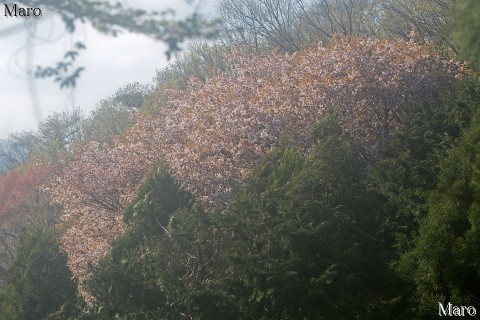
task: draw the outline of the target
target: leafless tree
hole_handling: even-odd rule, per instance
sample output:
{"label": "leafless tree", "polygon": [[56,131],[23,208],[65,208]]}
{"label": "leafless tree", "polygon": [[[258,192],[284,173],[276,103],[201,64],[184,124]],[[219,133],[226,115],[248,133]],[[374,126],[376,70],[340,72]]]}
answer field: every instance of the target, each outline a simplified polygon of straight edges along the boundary
{"label": "leafless tree", "polygon": [[381,29],[385,36],[406,38],[410,30],[416,30],[419,35],[419,40],[432,44],[438,49],[446,53],[449,51],[456,53],[457,49],[449,37],[452,17],[452,10],[458,0],[382,0],[383,11],[381,25]]}
{"label": "leafless tree", "polygon": [[308,6],[301,4],[302,14],[301,19],[305,27],[310,28],[311,32],[317,33],[317,38],[325,42],[329,40],[334,34],[351,35],[357,35],[367,37],[373,37],[378,31],[378,25],[380,17],[380,6],[377,0],[312,0]]}
{"label": "leafless tree", "polygon": [[334,34],[381,38],[407,38],[412,30],[416,30],[420,36],[419,40],[432,44],[443,51],[456,51],[449,39],[449,27],[451,16],[451,10],[457,0],[220,0],[218,10],[220,17],[223,22],[223,40],[229,44],[233,42],[246,44],[255,50],[264,49],[275,47],[286,52],[295,52],[303,47],[322,42],[328,42]]}
{"label": "leafless tree", "polygon": [[228,42],[242,43],[251,46],[256,50],[268,47],[276,47],[287,52],[292,52],[297,51],[301,48],[302,42],[302,34],[299,34],[297,28],[299,21],[301,10],[300,6],[304,1],[284,0],[223,0],[219,2],[218,10],[223,26],[222,34],[224,39]]}

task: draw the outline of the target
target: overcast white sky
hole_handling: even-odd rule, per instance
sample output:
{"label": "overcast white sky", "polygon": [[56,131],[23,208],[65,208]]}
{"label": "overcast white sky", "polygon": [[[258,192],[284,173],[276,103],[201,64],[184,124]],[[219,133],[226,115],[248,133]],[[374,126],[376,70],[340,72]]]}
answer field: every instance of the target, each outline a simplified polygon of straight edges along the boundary
{"label": "overcast white sky", "polygon": [[[77,64],[86,67],[77,84],[74,94],[74,104],[82,109],[86,115],[94,108],[100,100],[111,95],[122,85],[137,81],[141,83],[151,83],[157,69],[165,67],[168,63],[164,53],[167,46],[144,36],[125,33],[116,38],[101,35],[88,25],[81,26],[73,36],[65,33],[62,22],[44,10],[36,35],[50,41],[35,46],[35,58],[34,65],[52,65],[59,60],[74,41],[81,41],[86,44],[88,50],[82,51]],[[6,138],[9,133],[27,130],[35,130],[37,126],[27,85],[25,70],[25,52],[21,50],[28,36],[26,29],[18,32],[0,36],[0,139]],[[43,118],[54,112],[72,109],[72,97],[50,79],[36,81],[40,105]],[[140,8],[162,10],[168,8],[176,9],[177,15],[188,14],[194,8],[181,0],[136,0],[123,2]],[[20,19],[4,17],[4,2],[0,2],[0,32],[4,29],[21,23]],[[209,13],[213,11],[215,0],[202,0],[202,12]]]}

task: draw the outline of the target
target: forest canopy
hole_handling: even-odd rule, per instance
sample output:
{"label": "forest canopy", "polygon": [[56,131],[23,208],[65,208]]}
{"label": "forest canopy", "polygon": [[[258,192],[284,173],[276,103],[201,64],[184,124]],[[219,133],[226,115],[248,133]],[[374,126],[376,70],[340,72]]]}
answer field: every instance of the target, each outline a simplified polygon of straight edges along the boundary
{"label": "forest canopy", "polygon": [[[468,1],[449,2],[397,1],[352,1],[221,0],[218,5],[223,28],[216,43],[197,43],[158,73],[153,87],[130,83],[102,101],[94,112],[85,116],[80,109],[51,115],[36,131],[12,134],[0,151],[0,319],[435,319],[449,305],[480,308],[480,283],[477,191],[480,94],[473,41],[476,35],[454,19],[473,4]],[[374,19],[373,13],[390,18],[390,22]]]}

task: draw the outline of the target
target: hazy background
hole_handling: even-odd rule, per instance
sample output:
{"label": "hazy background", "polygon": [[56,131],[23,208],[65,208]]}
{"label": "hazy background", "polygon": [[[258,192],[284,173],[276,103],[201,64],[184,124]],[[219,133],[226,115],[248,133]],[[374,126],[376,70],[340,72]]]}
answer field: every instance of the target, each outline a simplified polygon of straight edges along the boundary
{"label": "hazy background", "polygon": [[[124,32],[116,38],[103,35],[93,29],[89,24],[79,25],[77,31],[72,35],[66,32],[60,19],[53,14],[44,10],[36,34],[35,58],[34,65],[49,66],[60,60],[75,41],[82,41],[88,48],[80,53],[77,65],[86,67],[77,83],[75,90],[61,90],[52,78],[36,80],[40,105],[43,118],[54,112],[70,110],[74,107],[80,107],[87,115],[100,100],[112,94],[122,85],[137,81],[143,84],[151,82],[157,70],[165,67],[168,63],[165,54],[167,46],[146,36]],[[0,139],[6,138],[9,133],[35,129],[37,125],[27,85],[25,55],[23,48],[29,35],[23,27],[17,32],[0,36]],[[209,16],[214,10],[214,0],[197,1],[192,6],[181,0],[137,0],[135,1],[122,1],[126,5],[147,9],[163,10],[169,8],[174,9],[179,17],[189,14],[194,10],[195,4],[199,4],[201,12]],[[22,25],[21,18],[5,18],[4,13],[4,2],[0,6],[0,31],[14,25]]]}

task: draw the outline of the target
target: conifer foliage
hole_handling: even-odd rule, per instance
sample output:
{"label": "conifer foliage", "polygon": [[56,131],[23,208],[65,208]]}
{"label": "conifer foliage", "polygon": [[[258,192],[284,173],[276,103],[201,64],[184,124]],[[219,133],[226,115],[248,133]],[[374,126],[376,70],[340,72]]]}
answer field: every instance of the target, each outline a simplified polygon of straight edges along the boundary
{"label": "conifer foliage", "polygon": [[266,157],[255,167],[244,188],[238,190],[231,204],[221,213],[213,211],[204,212],[187,192],[182,191],[167,171],[161,170],[146,182],[125,215],[130,229],[116,240],[111,251],[96,267],[87,287],[95,298],[98,318],[173,319],[350,319],[362,313],[368,313],[393,296],[386,295],[380,298],[381,287],[391,282],[392,273],[388,270],[386,249],[380,240],[378,215],[379,203],[367,193],[365,162],[354,142],[343,134],[339,123],[329,117],[316,127],[315,134],[318,139],[314,153],[306,157],[295,147],[286,143]]}
{"label": "conifer foliage", "polygon": [[6,287],[0,296],[0,319],[17,319],[34,320],[45,319],[49,315],[53,317],[53,313],[62,314],[66,317],[75,310],[77,286],[72,279],[72,275],[66,264],[67,258],[66,254],[60,247],[57,233],[52,229],[45,227],[38,227],[33,229],[21,238],[16,258],[9,271],[9,276]]}
{"label": "conifer foliage", "polygon": [[400,267],[402,271],[411,276],[416,288],[415,297],[417,301],[416,306],[420,314],[428,315],[432,303],[440,302],[446,305],[449,301],[456,305],[478,306],[480,293],[478,285],[480,281],[479,256],[480,240],[479,236],[480,220],[479,202],[477,196],[479,189],[479,166],[478,151],[480,147],[480,136],[479,115],[478,110],[471,126],[465,133],[457,147],[451,149],[448,156],[441,164],[438,179],[438,185],[428,198],[428,214],[420,224],[419,235],[413,248],[402,256]]}

